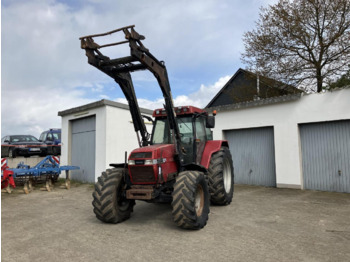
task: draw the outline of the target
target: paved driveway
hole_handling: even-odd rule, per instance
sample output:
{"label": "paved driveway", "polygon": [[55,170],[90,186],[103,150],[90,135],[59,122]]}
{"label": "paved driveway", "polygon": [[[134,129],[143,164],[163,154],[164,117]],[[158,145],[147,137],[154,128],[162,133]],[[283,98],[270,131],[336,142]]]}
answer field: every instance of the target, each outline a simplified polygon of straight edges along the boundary
{"label": "paved driveway", "polygon": [[92,185],[80,185],[67,190],[57,188],[52,193],[36,190],[27,196],[18,191],[10,195],[2,192],[1,207],[1,249],[2,261],[182,261],[350,261],[350,194],[333,193],[244,186],[236,186],[234,200],[230,206],[222,207],[212,206],[207,226],[199,231],[187,231],[176,227],[172,220],[170,205],[160,204],[150,204],[137,201],[132,217],[123,223],[115,225],[101,223],[95,217],[92,211],[91,201]]}

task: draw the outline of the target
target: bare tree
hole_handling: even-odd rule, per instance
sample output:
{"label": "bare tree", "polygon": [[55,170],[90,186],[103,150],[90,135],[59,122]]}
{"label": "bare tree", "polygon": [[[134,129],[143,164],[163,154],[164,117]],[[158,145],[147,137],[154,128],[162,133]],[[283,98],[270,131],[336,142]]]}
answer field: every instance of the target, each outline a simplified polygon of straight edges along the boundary
{"label": "bare tree", "polygon": [[325,83],[329,83],[341,74],[348,70],[348,66],[350,62],[350,0],[280,0],[277,4],[271,5],[266,8],[261,8],[260,17],[256,25],[256,29],[245,33],[243,39],[245,46],[245,51],[242,55],[242,61],[247,64],[249,69],[261,74],[296,86],[306,90],[321,92]]}

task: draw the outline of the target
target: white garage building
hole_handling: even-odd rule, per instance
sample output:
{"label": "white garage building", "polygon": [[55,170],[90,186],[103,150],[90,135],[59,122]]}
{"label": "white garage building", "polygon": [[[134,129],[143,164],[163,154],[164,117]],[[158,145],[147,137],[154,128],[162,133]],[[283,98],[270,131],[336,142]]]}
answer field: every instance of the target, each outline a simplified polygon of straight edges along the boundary
{"label": "white garage building", "polygon": [[[207,111],[217,110],[216,126],[213,131],[214,139],[223,139],[228,140],[233,158],[235,170],[235,183],[290,188],[343,192],[350,192],[350,88],[346,88],[324,93],[307,95],[299,93],[272,97],[237,103],[211,106]],[[102,100],[97,102],[59,112],[62,119],[62,147],[61,164],[76,165],[81,167],[80,171],[73,173],[73,178],[84,181],[94,182],[101,173],[112,163],[124,163],[125,153],[138,147],[137,141],[128,107],[123,104],[107,100]],[[225,101],[225,86],[221,92],[220,101]],[[152,115],[152,110],[142,109],[142,113],[146,115]],[[149,133],[152,127],[150,122],[147,126]],[[217,95],[211,102],[216,101]]]}
{"label": "white garage building", "polygon": [[[125,160],[125,151],[129,152],[133,149],[138,147],[137,139],[129,109],[127,105],[104,99],[99,101],[59,112],[58,115],[62,117],[62,138],[61,161],[61,165],[75,165],[80,167],[80,170],[72,172],[72,178],[82,181],[91,182],[95,182],[102,172],[108,168],[110,163],[123,163]],[[141,108],[141,113],[145,115],[151,116],[153,111]],[[151,123],[145,123],[149,133],[152,127]]]}
{"label": "white garage building", "polygon": [[306,95],[296,94],[269,98],[247,102],[211,107],[207,111],[217,110],[216,127],[213,133],[215,139],[227,139],[229,143],[235,168],[235,183],[257,185],[342,192],[350,192],[350,88],[323,93]]}

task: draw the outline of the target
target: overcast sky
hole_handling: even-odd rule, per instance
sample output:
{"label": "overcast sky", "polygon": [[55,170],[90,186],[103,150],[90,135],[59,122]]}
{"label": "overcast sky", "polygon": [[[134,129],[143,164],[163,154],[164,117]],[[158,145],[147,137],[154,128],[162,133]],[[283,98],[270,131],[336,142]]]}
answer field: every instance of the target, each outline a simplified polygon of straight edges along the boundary
{"label": "overcast sky", "polygon": [[[84,51],[80,47],[79,36],[105,32],[128,25],[136,25],[135,30],[145,36],[144,45],[160,60],[165,61],[176,106],[190,104],[203,108],[237,70],[244,66],[240,61],[240,55],[243,51],[242,36],[244,32],[253,29],[258,18],[259,8],[276,2],[276,0],[195,0],[189,1],[179,0],[175,1],[155,0],[150,1],[132,0],[125,1],[117,0],[79,0],[75,1],[63,0],[2,0],[1,19],[1,136],[13,134],[31,134],[38,137],[43,130],[61,125],[61,119],[57,116],[57,112],[105,98],[120,102],[126,102],[120,89],[112,79],[88,64]],[[163,104],[161,91],[152,75],[146,72],[132,74],[140,106],[152,109]],[[129,55],[126,53],[119,56]]]}

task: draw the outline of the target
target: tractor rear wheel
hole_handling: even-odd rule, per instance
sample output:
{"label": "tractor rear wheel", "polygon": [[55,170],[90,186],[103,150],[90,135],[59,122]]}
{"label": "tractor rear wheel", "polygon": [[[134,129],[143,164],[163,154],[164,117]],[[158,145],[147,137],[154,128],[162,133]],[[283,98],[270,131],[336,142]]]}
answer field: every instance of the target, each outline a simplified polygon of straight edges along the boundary
{"label": "tractor rear wheel", "polygon": [[173,210],[172,213],[175,223],[180,227],[187,229],[199,229],[203,228],[206,224],[208,219],[209,209],[209,192],[207,182],[205,178],[203,173],[198,171],[185,171],[180,173],[176,179],[172,196],[173,197],[172,206]]}
{"label": "tractor rear wheel", "polygon": [[102,221],[108,223],[118,223],[123,221],[129,218],[135,204],[135,200],[130,200],[126,199],[125,194],[125,188],[126,190],[125,182],[123,177],[125,170],[121,169],[114,168],[112,169],[108,169],[100,176],[95,184],[95,190],[92,195],[93,196],[93,200],[92,204],[94,208],[94,212],[97,218]]}
{"label": "tractor rear wheel", "polygon": [[212,204],[221,205],[227,205],[231,203],[233,197],[234,187],[234,178],[232,158],[230,151],[227,147],[222,147],[220,150],[212,155],[208,171],[209,175],[209,181],[210,199]]}

